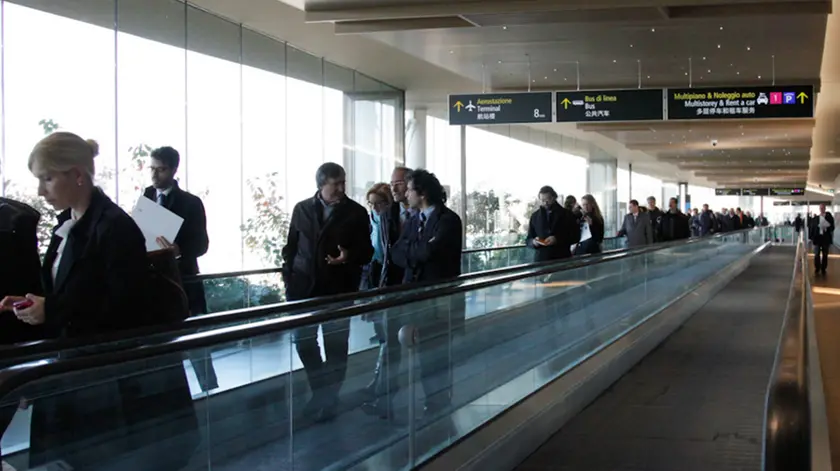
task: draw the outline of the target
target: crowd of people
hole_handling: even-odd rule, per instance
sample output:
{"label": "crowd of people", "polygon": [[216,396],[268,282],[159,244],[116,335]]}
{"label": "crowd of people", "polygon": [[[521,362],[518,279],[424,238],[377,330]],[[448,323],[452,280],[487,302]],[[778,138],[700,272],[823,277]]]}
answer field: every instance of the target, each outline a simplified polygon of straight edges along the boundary
{"label": "crowd of people", "polygon": [[[70,133],[56,132],[40,141],[30,153],[29,168],[38,181],[38,194],[60,212],[43,264],[38,257],[34,229],[40,215],[18,202],[0,199],[0,233],[9,238],[3,260],[15,260],[15,271],[4,278],[0,304],[3,343],[40,339],[83,338],[182,321],[185,317],[206,312],[205,294],[200,284],[185,287],[182,309],[169,308],[160,283],[199,273],[198,260],[209,248],[204,206],[199,198],[179,188],[176,178],[180,160],[177,150],[166,146],[151,152],[151,184],[142,194],[185,220],[175,240],[155,239],[159,251],[148,252],[146,238],[137,223],[96,186],[93,177],[97,144]],[[293,301],[412,283],[432,283],[460,276],[464,233],[461,217],[446,206],[447,195],[437,176],[423,169],[394,168],[390,182],[374,184],[366,194],[367,209],[346,195],[346,170],[336,163],[324,163],[316,170],[314,195],[295,204],[282,254],[286,300]],[[81,469],[115,449],[82,446],[85,440],[116,426],[106,400],[101,405],[82,398],[81,392],[69,392],[49,401],[41,399],[34,407],[29,466],[41,466],[62,455]],[[526,243],[534,252],[534,262],[547,262],[602,252],[606,223],[594,196],[566,197],[562,203],[551,185],[538,190],[539,208],[530,215]],[[328,421],[336,415],[348,360],[350,319],[340,319],[296,329],[293,334],[297,353],[304,367],[311,394],[302,414],[316,421]],[[707,205],[687,216],[673,197],[663,212],[652,196],[645,207],[632,200],[619,232],[631,247],[768,225],[768,219],[735,209],[713,213]],[[183,440],[178,447],[195,447],[197,424],[183,368],[169,367],[145,376],[127,375],[112,391],[117,403],[145,409],[145,413],[124,412],[122,426],[144,426],[157,420],[160,414],[178,414]],[[426,413],[435,414],[451,406],[451,379],[446,375],[448,358],[434,353],[446,347],[450,333],[464,323],[464,297],[451,296],[450,308],[409,319],[419,333],[420,380],[424,392]],[[392,417],[401,359],[400,330],[409,320],[389,314],[370,315],[380,348],[363,411],[385,419]],[[219,387],[213,366],[207,356],[188,355],[203,392]],[[823,249],[835,222],[823,209],[811,222]],[[155,467],[159,469],[178,469],[183,463],[176,452]],[[164,385],[166,393],[147,394],[149,384]],[[155,260],[171,260],[175,273],[162,273],[164,263]],[[12,417],[4,410],[0,426],[7,426]],[[3,225],[29,229],[2,232]],[[825,272],[825,254],[816,269]]]}

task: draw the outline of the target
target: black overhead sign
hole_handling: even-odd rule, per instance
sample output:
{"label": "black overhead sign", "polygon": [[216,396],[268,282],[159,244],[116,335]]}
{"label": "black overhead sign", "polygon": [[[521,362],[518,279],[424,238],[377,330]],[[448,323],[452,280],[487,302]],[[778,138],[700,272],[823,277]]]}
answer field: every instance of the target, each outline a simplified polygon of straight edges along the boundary
{"label": "black overhead sign", "polygon": [[664,120],[663,95],[663,89],[648,89],[646,90],[585,91],[556,92],[556,122],[587,122],[616,121]]}
{"label": "black overhead sign", "polygon": [[770,188],[745,188],[741,190],[743,196],[770,196]]}
{"label": "black overhead sign", "polygon": [[454,125],[512,124],[525,123],[544,123],[553,121],[552,111],[553,97],[553,92],[535,92],[531,93],[503,93],[460,95],[449,95],[449,124]]}
{"label": "black overhead sign", "polygon": [[797,196],[805,194],[805,188],[770,188],[770,196]]}
{"label": "black overhead sign", "polygon": [[741,196],[742,192],[741,188],[717,188],[715,191],[716,196]]}
{"label": "black overhead sign", "polygon": [[673,89],[667,89],[668,119],[677,120],[775,118],[812,118],[814,114],[814,90],[812,86],[765,86],[761,87],[736,86],[732,87]]}
{"label": "black overhead sign", "polygon": [[774,201],[773,204],[775,206],[790,206],[792,202],[788,201]]}

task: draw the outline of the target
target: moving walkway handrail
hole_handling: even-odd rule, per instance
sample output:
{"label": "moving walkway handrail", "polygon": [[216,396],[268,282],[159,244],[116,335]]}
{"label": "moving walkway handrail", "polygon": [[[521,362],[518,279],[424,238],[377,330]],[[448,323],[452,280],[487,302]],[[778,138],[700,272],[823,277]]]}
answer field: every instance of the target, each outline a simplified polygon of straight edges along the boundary
{"label": "moving walkway handrail", "polygon": [[[500,276],[540,267],[561,265],[572,260],[562,260],[516,265],[464,274],[449,280],[398,285],[377,289],[299,300],[204,314],[191,317],[176,324],[166,324],[116,332],[94,336],[66,339],[49,339],[0,346],[0,361],[27,357],[65,350],[91,347],[87,350],[103,347],[113,349],[115,343],[137,341],[144,337],[153,335],[180,334],[198,329],[215,327],[229,323],[244,322],[256,318],[296,311],[313,310],[335,304],[353,301],[365,300],[387,295],[396,295],[464,282],[480,278]],[[591,258],[633,251],[628,249],[618,249],[601,254],[583,256],[579,259]],[[121,348],[129,348],[133,345],[126,345]]]}
{"label": "moving walkway handrail", "polygon": [[[249,276],[278,274],[282,272],[282,267],[270,267],[272,268],[253,269],[238,271],[211,273],[188,276],[184,276],[183,283],[194,283],[225,278],[233,278]],[[519,244],[515,245],[498,246],[483,248],[476,248],[466,249],[462,251],[462,256],[478,253],[493,252],[508,250],[527,249],[527,244]],[[620,237],[608,238],[604,241],[620,239]]]}
{"label": "moving walkway handrail", "polygon": [[158,342],[101,354],[56,359],[52,358],[27,362],[0,369],[0,400],[26,384],[50,376],[151,358],[174,353],[210,347],[220,344],[240,341],[259,336],[280,333],[305,326],[343,319],[441,297],[450,296],[521,280],[642,255],[661,250],[687,245],[761,229],[746,229],[709,237],[688,239],[607,254],[597,257],[587,257],[568,261],[543,264],[518,273],[506,274],[487,280],[470,280],[454,285],[421,292],[413,296],[388,299],[365,304],[349,306],[259,321],[254,323],[228,326],[208,331],[179,336]]}
{"label": "moving walkway handrail", "polygon": [[764,422],[762,467],[763,471],[811,470],[810,404],[808,394],[807,316],[808,250],[802,237],[798,242],[790,290],[778,345],[765,400],[765,418]]}

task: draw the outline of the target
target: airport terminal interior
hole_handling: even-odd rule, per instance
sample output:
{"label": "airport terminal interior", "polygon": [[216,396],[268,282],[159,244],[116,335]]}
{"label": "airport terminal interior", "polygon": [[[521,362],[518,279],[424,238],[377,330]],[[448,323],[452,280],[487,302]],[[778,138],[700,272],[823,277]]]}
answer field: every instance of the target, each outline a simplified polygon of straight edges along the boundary
{"label": "airport terminal interior", "polygon": [[3,471],[382,471],[399,470],[554,471],[828,471],[840,465],[840,230],[840,35],[840,0],[0,0],[0,456]]}

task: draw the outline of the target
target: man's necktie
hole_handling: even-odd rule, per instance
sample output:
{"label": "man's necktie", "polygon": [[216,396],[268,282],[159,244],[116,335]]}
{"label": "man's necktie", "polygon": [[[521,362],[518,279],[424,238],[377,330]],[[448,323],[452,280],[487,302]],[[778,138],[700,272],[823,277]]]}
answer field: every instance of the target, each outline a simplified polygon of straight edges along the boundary
{"label": "man's necktie", "polygon": [[166,195],[163,193],[158,193],[157,196],[157,204],[162,205],[160,206],[165,206],[165,201]]}
{"label": "man's necktie", "polygon": [[420,219],[420,223],[418,227],[418,232],[421,233],[424,231],[425,225],[427,219],[425,213],[420,213],[419,217]]}

